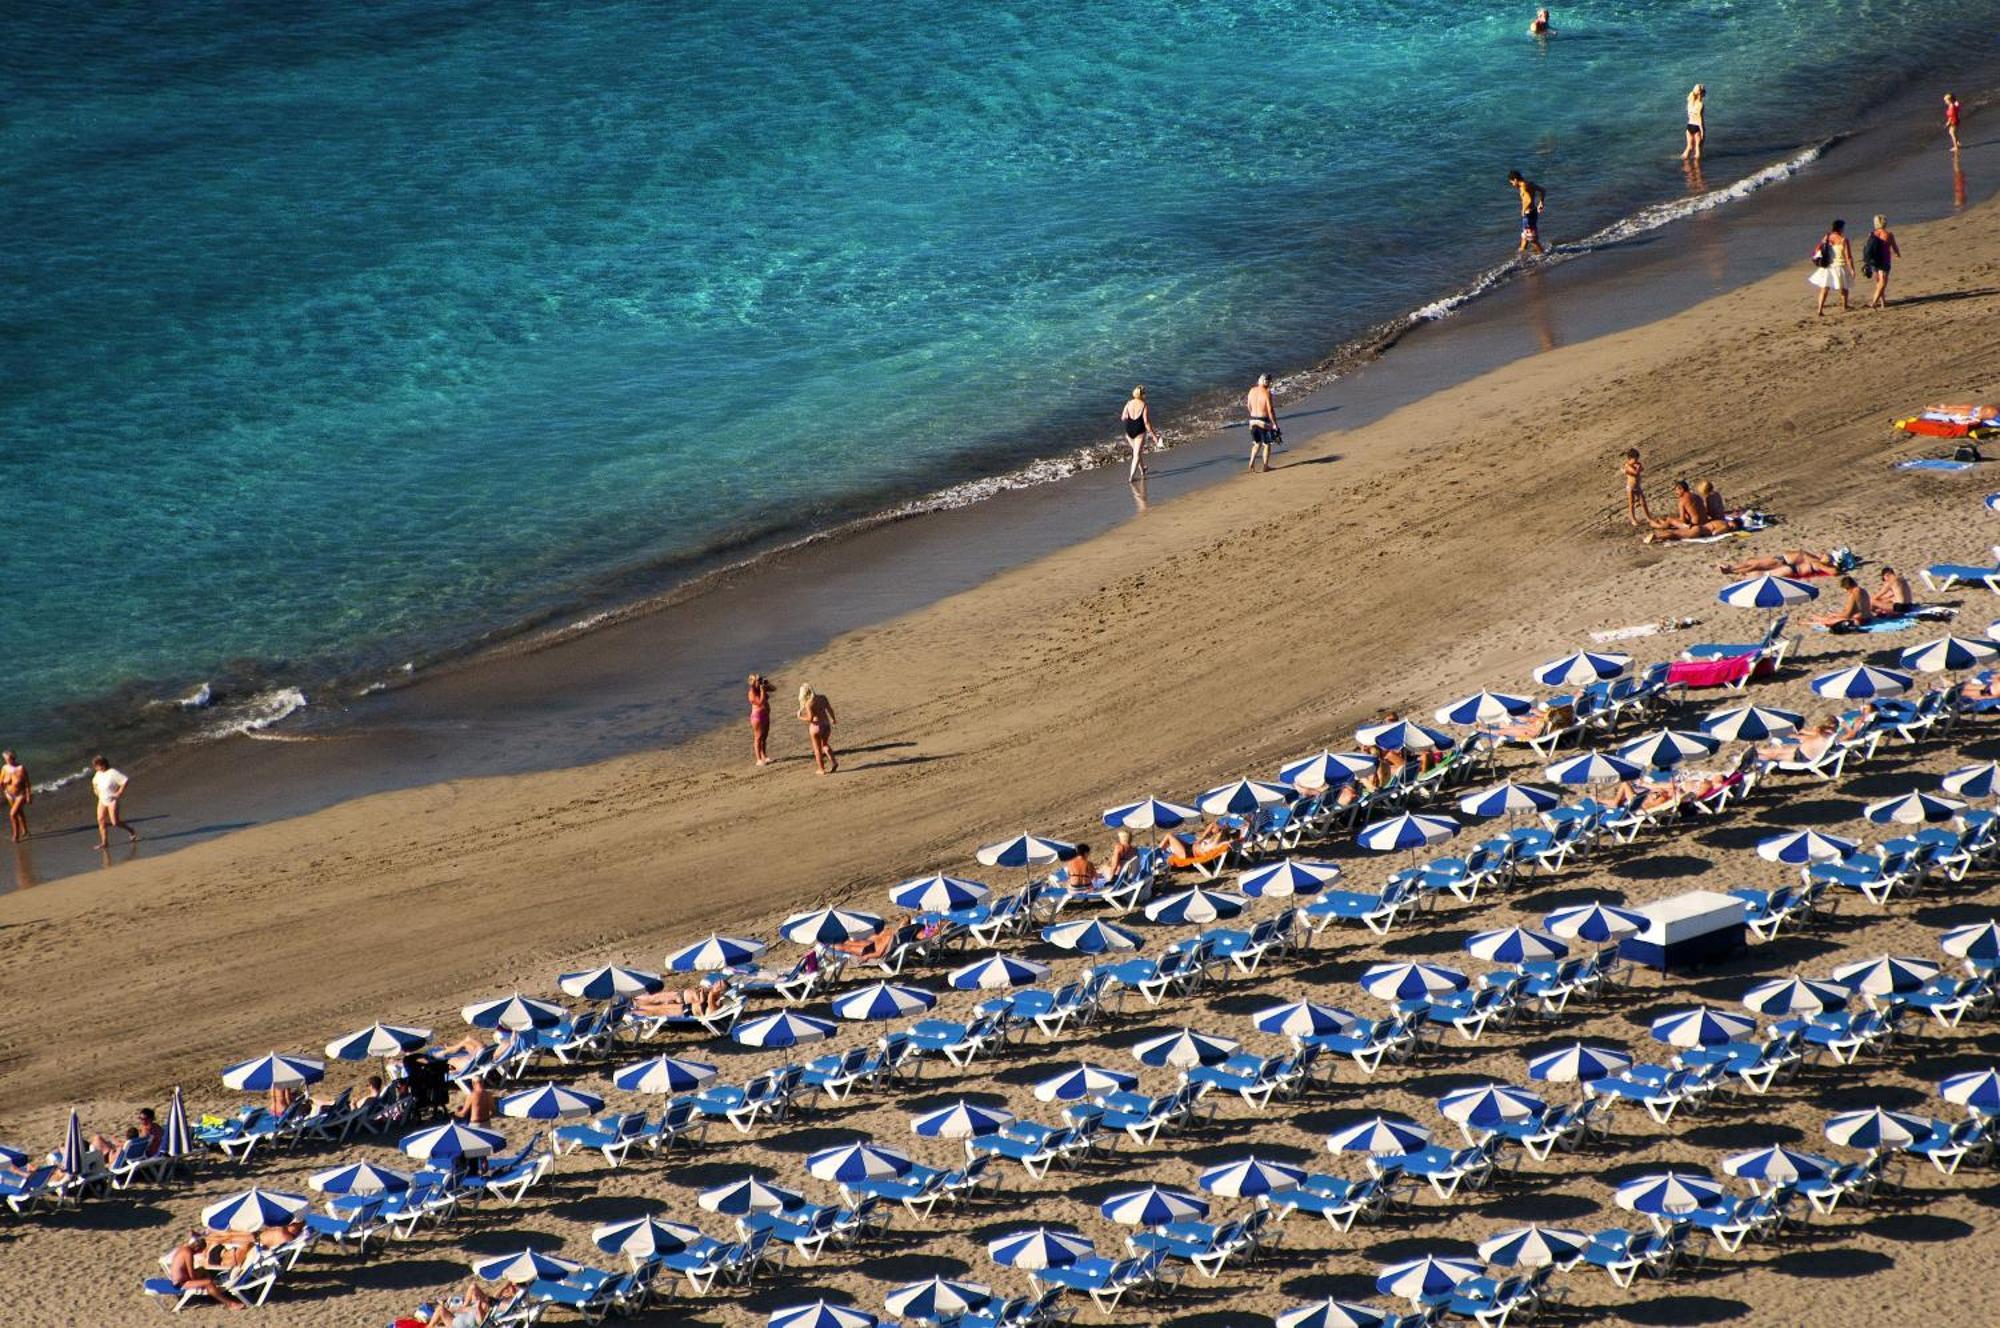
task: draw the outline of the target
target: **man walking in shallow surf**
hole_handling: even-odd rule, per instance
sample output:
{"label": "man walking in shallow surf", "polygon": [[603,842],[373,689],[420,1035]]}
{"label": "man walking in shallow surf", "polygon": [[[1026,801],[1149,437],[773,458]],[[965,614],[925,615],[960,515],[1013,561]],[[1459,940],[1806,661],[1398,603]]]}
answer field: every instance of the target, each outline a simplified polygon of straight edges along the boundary
{"label": "man walking in shallow surf", "polygon": [[1520,239],[1517,254],[1527,253],[1531,248],[1536,255],[1544,255],[1546,251],[1539,237],[1539,216],[1545,205],[1546,195],[1542,187],[1527,179],[1517,170],[1509,170],[1507,181],[1516,188],[1519,196],[1521,223]]}

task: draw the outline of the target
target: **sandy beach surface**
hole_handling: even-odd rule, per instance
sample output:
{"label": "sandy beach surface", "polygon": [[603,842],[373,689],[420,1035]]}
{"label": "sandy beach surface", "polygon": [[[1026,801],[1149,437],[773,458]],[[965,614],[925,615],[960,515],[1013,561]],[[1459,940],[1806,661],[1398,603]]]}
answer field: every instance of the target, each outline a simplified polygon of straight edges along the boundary
{"label": "sandy beach surface", "polygon": [[[376,1018],[458,1031],[460,1003],[513,990],[550,994],[557,972],[610,958],[655,968],[663,951],[719,927],[767,935],[782,914],[824,900],[880,908],[884,886],[932,869],[972,872],[972,846],[1021,830],[1103,841],[1096,810],[1149,792],[1174,798],[1331,743],[1386,707],[1418,714],[1480,685],[1525,689],[1527,668],[1606,629],[1694,614],[1698,627],[1633,643],[1641,660],[1667,658],[1690,640],[1752,639],[1762,622],[1714,603],[1718,559],[1839,543],[1897,567],[1984,559],[1996,532],[1981,476],[1892,472],[1891,460],[1940,450],[1899,441],[1887,421],[1930,400],[1977,400],[2000,391],[2000,210],[1990,205],[1906,232],[1892,309],[1812,318],[1804,264],[1662,322],[1518,362],[1353,431],[1293,439],[1278,468],[1154,507],[1140,520],[782,668],[779,701],[808,679],[839,707],[842,773],[819,780],[782,703],[770,769],[755,769],[736,726],[669,750],[570,770],[388,793],[0,901],[0,1095],[9,1142],[45,1148],[74,1103],[90,1129],[110,1129],[181,1082],[197,1111],[226,1105],[217,1068],[265,1049],[305,1051]],[[591,1223],[650,1208],[689,1220],[694,1191],[751,1164],[831,1198],[803,1173],[805,1151],[868,1132],[941,1163],[952,1150],[908,1135],[912,1109],[968,1095],[1050,1119],[1027,1092],[1040,1067],[1083,1054],[1118,1064],[1143,1033],[1186,1023],[1277,1051],[1244,1016],[1296,994],[1375,1013],[1352,979],[1382,956],[1460,962],[1463,936],[1601,893],[1640,903],[1689,888],[1783,883],[1748,847],[1773,825],[1845,823],[1866,795],[1903,789],[1956,761],[1935,744],[1888,754],[1832,791],[1794,776],[1725,818],[1604,854],[1473,908],[1445,907],[1379,942],[1358,932],[1179,1007],[1127,1010],[1047,1048],[1040,1044],[743,1138],[723,1126],[693,1158],[643,1158],[617,1171],[573,1158],[523,1208],[482,1211],[360,1264],[311,1254],[263,1313],[283,1324],[379,1323],[460,1277],[468,1257],[532,1244],[582,1259]],[[939,1270],[1019,1291],[1023,1278],[986,1260],[982,1240],[1032,1217],[1075,1224],[1113,1251],[1124,1234],[1097,1219],[1094,1201],[1136,1176],[1189,1185],[1200,1166],[1244,1150],[1358,1172],[1320,1147],[1328,1128],[1379,1108],[1436,1124],[1435,1095],[1484,1076],[1522,1079],[1522,1049],[1588,1035],[1643,1049],[1651,1016],[1698,999],[1732,1002],[1753,975],[1811,972],[1884,951],[1935,957],[1935,929],[1988,912],[1973,892],[1878,911],[1851,902],[1834,928],[1758,948],[1747,962],[1586,1007],[1549,1031],[1524,1024],[1398,1070],[1258,1114],[1224,1105],[1216,1127],[1036,1183],[1007,1167],[999,1200],[897,1227],[887,1243],[831,1256],[707,1304],[675,1299],[654,1321],[743,1325],[821,1290],[876,1310],[887,1286]],[[1628,1224],[1609,1187],[1667,1162],[1711,1164],[1731,1148],[1785,1140],[1817,1148],[1827,1112],[1870,1102],[1947,1115],[1933,1082],[2000,1050],[1984,1025],[1920,1037],[1885,1062],[1833,1073],[1661,1128],[1628,1111],[1608,1146],[1524,1169],[1492,1190],[1346,1234],[1298,1216],[1272,1256],[1124,1321],[1242,1325],[1327,1293],[1368,1300],[1375,1265],[1533,1219],[1590,1229]],[[1909,1196],[1833,1217],[1786,1243],[1715,1258],[1704,1273],[1617,1291],[1596,1271],[1571,1274],[1572,1304],[1602,1322],[1782,1324],[1891,1307],[1918,1321],[1965,1324],[2000,1240],[1987,1173],[1947,1180],[1912,1167]],[[203,1204],[248,1181],[291,1190],[333,1159],[391,1156],[369,1142],[205,1168],[198,1184],[8,1227],[4,1258],[16,1322],[118,1324],[155,1314],[136,1285]],[[1676,473],[1711,477],[1728,497],[1781,514],[1776,530],[1712,546],[1642,548],[1624,524],[1616,457],[1643,446],[1659,505]],[[1754,696],[1814,711],[1805,676],[1926,639],[1806,637],[1799,660]],[[689,1048],[737,1080],[777,1059],[723,1045]],[[1984,591],[1951,595],[1966,635],[1981,634],[1996,602]],[[1388,868],[1341,845],[1353,885],[1376,884]],[[1983,757],[2000,747],[1975,725],[1955,745]]]}

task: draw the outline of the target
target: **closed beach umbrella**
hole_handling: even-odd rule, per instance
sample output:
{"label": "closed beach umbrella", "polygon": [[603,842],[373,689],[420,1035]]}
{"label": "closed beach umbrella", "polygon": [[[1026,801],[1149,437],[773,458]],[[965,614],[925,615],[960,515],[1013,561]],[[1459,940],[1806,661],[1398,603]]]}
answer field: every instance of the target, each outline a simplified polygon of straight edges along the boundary
{"label": "closed beach umbrella", "polygon": [[1133,1090],[1138,1082],[1137,1076],[1130,1073],[1085,1062],[1079,1063],[1037,1082],[1032,1091],[1034,1096],[1042,1102],[1075,1102],[1113,1092]]}
{"label": "closed beach umbrella", "polygon": [[660,1095],[687,1092],[699,1088],[717,1076],[717,1067],[711,1064],[662,1055],[621,1067],[612,1076],[614,1085],[622,1091]]}
{"label": "closed beach umbrella", "polygon": [[874,1314],[821,1300],[810,1304],[790,1306],[772,1311],[767,1319],[767,1328],[875,1328],[880,1321]]}
{"label": "closed beach umbrella", "polygon": [[1794,831],[1764,839],[1756,845],[1757,855],[1768,861],[1795,866],[1840,860],[1855,850],[1858,842],[1813,831]]}
{"label": "closed beach umbrella", "polygon": [[408,1190],[414,1179],[411,1173],[366,1162],[360,1162],[336,1167],[313,1174],[308,1178],[308,1185],[313,1190],[333,1195],[352,1195],[367,1196]]}
{"label": "closed beach umbrella", "polygon": [[1132,1057],[1142,1064],[1157,1068],[1191,1069],[1196,1066],[1218,1064],[1242,1050],[1241,1044],[1233,1039],[1200,1033],[1184,1028],[1178,1031],[1146,1039],[1132,1048]]}
{"label": "closed beach umbrella", "polygon": [[517,1032],[555,1027],[568,1013],[562,1006],[515,993],[509,997],[471,1004],[463,1008],[462,1017],[468,1025],[487,1029],[503,1029]]}
{"label": "closed beach umbrella", "polygon": [[1357,842],[1364,848],[1377,852],[1413,851],[1454,836],[1463,827],[1452,817],[1411,813],[1403,813],[1370,824],[1357,835]]}
{"label": "closed beach umbrella", "polygon": [[1308,1037],[1342,1034],[1351,1031],[1359,1022],[1356,1016],[1346,1010],[1301,1000],[1269,1007],[1254,1013],[1253,1024],[1260,1031],[1300,1039]]}
{"label": "closed beach umbrella", "polygon": [[1501,1232],[1479,1244],[1479,1257],[1491,1266],[1537,1268],[1574,1261],[1591,1239],[1580,1232],[1536,1224]]}
{"label": "closed beach umbrella", "polygon": [[880,981],[844,994],[832,1002],[833,1012],[841,1018],[856,1021],[875,1021],[899,1018],[930,1009],[936,1004],[937,996],[926,989],[917,986]]}
{"label": "closed beach umbrella", "polygon": [[516,1252],[475,1260],[471,1265],[474,1275],[483,1280],[527,1284],[538,1280],[559,1281],[578,1271],[581,1267],[577,1263],[528,1248]]}
{"label": "closed beach umbrella", "polygon": [[1227,815],[1250,815],[1267,806],[1288,802],[1295,796],[1293,789],[1286,785],[1265,781],[1240,779],[1231,783],[1206,790],[1194,802],[1201,813],[1212,816]]}
{"label": "closed beach umbrella", "polygon": [[947,979],[950,986],[960,990],[1000,990],[1033,983],[1047,976],[1050,971],[1046,965],[1004,954],[997,954],[952,970]]}
{"label": "closed beach umbrella", "polygon": [[1805,582],[1772,574],[1764,574],[1725,585],[1718,593],[1718,601],[1733,607],[1758,610],[1774,610],[1818,598],[1818,590]]}
{"label": "closed beach umbrella", "polygon": [[837,1026],[829,1021],[788,1011],[782,1011],[754,1019],[738,1026],[731,1033],[732,1038],[741,1045],[768,1048],[781,1048],[815,1042],[832,1036]]}
{"label": "closed beach umbrella", "polygon": [[1358,1153],[1381,1157],[1406,1156],[1422,1150],[1431,1140],[1431,1131],[1415,1122],[1403,1118],[1378,1115],[1335,1130],[1327,1137],[1326,1146],[1331,1153]]}
{"label": "closed beach umbrella", "polygon": [[597,1248],[607,1253],[624,1255],[636,1264],[643,1264],[659,1257],[682,1252],[703,1237],[699,1229],[685,1224],[662,1221],[649,1215],[600,1225],[592,1230],[590,1239]]}
{"label": "closed beach umbrella", "polygon": [[2000,961],[2000,923],[1990,920],[1946,930],[1939,938],[1940,948],[1947,954],[1970,961]]}
{"label": "closed beach umbrella", "polygon": [[983,1306],[993,1298],[989,1287],[981,1284],[954,1281],[935,1276],[923,1281],[898,1287],[885,1294],[884,1304],[889,1312],[902,1318],[922,1322],[936,1322],[959,1318]]}
{"label": "closed beach umbrella", "polygon": [[1648,1031],[1654,1039],[1671,1046],[1684,1049],[1717,1045],[1736,1040],[1755,1030],[1758,1021],[1740,1015],[1703,1006],[1662,1016],[1652,1022]]}
{"label": "closed beach umbrella", "polygon": [[1795,712],[1748,705],[1719,709],[1702,720],[1702,730],[1710,736],[1724,742],[1760,742],[1790,734],[1796,731],[1803,722],[1803,716]]}
{"label": "closed beach umbrella", "polygon": [[1645,768],[1631,761],[1602,753],[1589,752],[1549,765],[1543,773],[1553,782],[1572,786],[1619,782],[1633,779],[1645,773]]}
{"label": "closed beach umbrella", "polygon": [[697,1194],[697,1204],[705,1210],[726,1216],[743,1216],[754,1213],[778,1213],[802,1205],[803,1195],[770,1184],[754,1176],[747,1176],[741,1179],[712,1187]]}
{"label": "closed beach umbrella", "polygon": [[332,1059],[354,1062],[397,1057],[425,1046],[433,1035],[430,1029],[377,1023],[329,1042],[326,1047],[327,1056]]}
{"label": "closed beach umbrella", "polygon": [[1930,1122],[1923,1117],[1874,1107],[1837,1114],[1827,1119],[1825,1127],[1826,1137],[1838,1145],[1876,1152],[1899,1149],[1930,1133]]}
{"label": "closed beach umbrella", "polygon": [[1136,934],[1110,923],[1093,919],[1058,924],[1043,928],[1040,934],[1044,941],[1059,948],[1087,955],[1092,955],[1121,950],[1137,950],[1142,943]]}
{"label": "closed beach umbrella", "polygon": [[812,1152],[807,1159],[807,1172],[818,1179],[844,1184],[868,1180],[896,1178],[905,1175],[915,1167],[913,1160],[898,1150],[862,1141]]}
{"label": "closed beach umbrella", "polygon": [[1445,967],[1411,962],[1394,962],[1374,965],[1363,971],[1359,984],[1370,994],[1387,1002],[1422,1000],[1447,992],[1461,990],[1469,985],[1469,979],[1462,973]]}
{"label": "closed beach umbrella", "polygon": [[1913,792],[1869,803],[1862,814],[1870,823],[1912,825],[1950,821],[1966,809],[1965,803],[1921,792]]}
{"label": "closed beach umbrella", "polygon": [[1943,776],[1940,782],[1943,791],[1970,799],[1981,800],[1993,798],[2000,787],[2000,762],[1987,761],[1956,769]]}
{"label": "closed beach umbrella", "polygon": [[1008,840],[980,847],[974,856],[982,865],[1021,868],[1049,865],[1069,858],[1075,854],[1075,844],[1022,833]]}
{"label": "closed beach umbrella", "polygon": [[2000,650],[1991,642],[1948,634],[1937,640],[1904,649],[1899,654],[1899,663],[1905,669],[1929,673],[1956,672],[1975,667],[1993,658]]}
{"label": "closed beach umbrella", "polygon": [[1645,930],[1651,919],[1634,910],[1599,902],[1591,903],[1552,911],[1543,917],[1545,928],[1551,935],[1601,946]]}
{"label": "closed beach umbrella", "polygon": [[499,1102],[500,1113],[511,1118],[538,1120],[553,1120],[592,1115],[604,1107],[604,1099],[597,1095],[558,1085],[545,1085],[502,1097]]}
{"label": "closed beach umbrella", "polygon": [[671,971],[680,973],[717,971],[753,963],[767,948],[766,942],[752,938],[728,937],[713,933],[707,938],[684,947],[666,957],[665,966]]}
{"label": "closed beach umbrella", "polygon": [[308,1057],[272,1053],[227,1067],[222,1074],[222,1082],[231,1089],[247,1092],[264,1092],[274,1088],[297,1088],[319,1082],[325,1075],[324,1061]]}
{"label": "closed beach umbrella", "polygon": [[1746,1180],[1774,1186],[1785,1185],[1826,1176],[1838,1168],[1836,1163],[1819,1155],[1792,1149],[1782,1145],[1772,1145],[1730,1155],[1722,1161],[1722,1168],[1727,1174]]}
{"label": "closed beach umbrella", "polygon": [[1712,755],[1719,748],[1720,740],[1703,733],[1663,729],[1616,748],[1616,754],[1624,759],[1655,769],[1668,768],[1688,760]]}
{"label": "closed beach umbrella", "polygon": [[86,1171],[84,1160],[86,1150],[78,1111],[73,1107],[68,1114],[63,1143],[60,1150],[62,1170],[74,1175],[83,1175]]}
{"label": "closed beach umbrella", "polygon": [[1145,906],[1144,912],[1147,920],[1164,925],[1202,925],[1237,916],[1247,905],[1247,901],[1238,895],[1196,887],[1154,900]]}
{"label": "closed beach umbrella", "polygon": [[1722,1187],[1709,1178],[1695,1173],[1669,1171],[1638,1177],[1619,1186],[1614,1195],[1614,1203],[1627,1210],[1654,1216],[1677,1216],[1710,1206],[1721,1197]]}
{"label": "closed beach umbrella", "polygon": [[1633,657],[1623,654],[1582,651],[1553,660],[1534,669],[1532,673],[1533,681],[1542,686],[1552,688],[1584,686],[1590,683],[1620,677],[1630,669]]}
{"label": "closed beach umbrella", "polygon": [[1295,1188],[1307,1175],[1303,1168],[1260,1158],[1253,1154],[1206,1169],[1199,1175],[1198,1184],[1204,1191],[1225,1197],[1254,1198]]}
{"label": "closed beach umbrella", "polygon": [[989,1258],[998,1264],[1030,1271],[1070,1266],[1094,1253],[1094,1244],[1078,1233],[1064,1229],[1040,1226],[1011,1232],[988,1241]]}
{"label": "closed beach umbrella", "polygon": [[1940,973],[1940,966],[1922,958],[1882,955],[1874,958],[1844,965],[1834,969],[1831,975],[1833,981],[1857,992],[1875,996],[1887,996],[1917,991]]}
{"label": "closed beach umbrella", "polygon": [[658,992],[664,987],[664,980],[660,975],[641,970],[607,964],[594,969],[560,974],[557,985],[565,993],[577,999],[598,1002],[607,1002],[641,994]]}
{"label": "closed beach umbrella", "polygon": [[193,1148],[182,1089],[177,1085],[174,1089],[171,1097],[166,1121],[163,1127],[162,1155],[171,1158],[178,1158],[190,1154]]}
{"label": "closed beach umbrella", "polygon": [[1280,768],[1279,781],[1301,790],[1315,792],[1347,783],[1376,769],[1378,763],[1375,757],[1353,752],[1337,753],[1324,749],[1318,754],[1290,762]]}
{"label": "closed beach umbrella", "polygon": [[780,934],[789,940],[802,945],[832,945],[873,935],[881,929],[884,919],[872,914],[834,908],[824,908],[790,916],[780,927]]}
{"label": "closed beach umbrella", "polygon": [[1464,948],[1475,957],[1501,964],[1518,965],[1526,962],[1560,958],[1569,954],[1569,947],[1562,941],[1552,936],[1517,926],[1478,932],[1464,942]]}
{"label": "closed beach umbrella", "polygon": [[1287,1309],[1276,1316],[1274,1328],[1385,1328],[1391,1316],[1385,1312],[1366,1305],[1329,1299],[1319,1302]]}
{"label": "closed beach umbrella", "polygon": [[1437,1100],[1438,1110],[1446,1119],[1475,1130],[1490,1130],[1502,1124],[1536,1118],[1546,1111],[1546,1106],[1539,1097],[1523,1089],[1505,1084],[1494,1083],[1474,1086],[1446,1093]]}
{"label": "closed beach umbrella", "polygon": [[1115,1223],[1137,1227],[1159,1227],[1175,1221],[1198,1220],[1206,1216],[1210,1206],[1206,1201],[1185,1192],[1155,1185],[1113,1195],[1101,1202],[1100,1211],[1105,1218]]}
{"label": "closed beach umbrella", "polygon": [[505,1145],[505,1137],[494,1131],[453,1121],[409,1134],[400,1141],[399,1147],[405,1154],[421,1161],[449,1164],[486,1157]]}
{"label": "closed beach umbrella", "polygon": [[1815,676],[1810,683],[1813,692],[1823,697],[1845,699],[1863,699],[1898,696],[1907,691],[1913,683],[1910,675],[1864,665]]}
{"label": "closed beach umbrella", "polygon": [[1111,828],[1136,830],[1169,829],[1200,818],[1201,813],[1197,808],[1161,800],[1150,796],[1140,801],[1108,809],[1102,815],[1103,823]]}
{"label": "closed beach umbrella", "polygon": [[1391,1265],[1382,1269],[1376,1280],[1377,1292],[1409,1300],[1414,1304],[1448,1295],[1458,1284],[1484,1273],[1484,1266],[1476,1260],[1426,1255],[1420,1258]]}
{"label": "closed beach umbrella", "polygon": [[1240,873],[1236,883],[1240,893],[1251,897],[1278,898],[1314,894],[1342,876],[1342,869],[1335,863],[1287,858],[1278,862]]}
{"label": "closed beach umbrella", "polygon": [[1987,1068],[1950,1076],[1939,1083],[1938,1092],[1945,1100],[1964,1107],[1973,1112],[1984,1115],[2000,1114],[2000,1069]]}
{"label": "closed beach umbrella", "polygon": [[1773,1018],[1812,1017],[1831,1009],[1843,1009],[1853,994],[1848,987],[1832,982],[1807,979],[1796,976],[1775,979],[1756,984],[1745,993],[1741,1003],[1754,1013]]}
{"label": "closed beach umbrella", "polygon": [[1448,749],[1454,745],[1454,739],[1448,734],[1405,720],[1398,720],[1385,723],[1361,727],[1355,732],[1358,745],[1385,751],[1398,751],[1415,752]]}
{"label": "closed beach umbrella", "polygon": [[1577,1043],[1529,1058],[1527,1067],[1530,1078],[1538,1081],[1560,1083],[1574,1082],[1587,1083],[1619,1073],[1633,1065],[1633,1056],[1619,1048]]}
{"label": "closed beach umbrella", "polygon": [[201,1210],[201,1221],[208,1230],[222,1232],[258,1233],[269,1227],[285,1225],[311,1207],[311,1200],[306,1196],[254,1187],[207,1206]]}
{"label": "closed beach umbrella", "polygon": [[990,888],[981,882],[940,874],[934,874],[905,881],[889,890],[889,898],[896,906],[918,912],[947,912],[976,904],[990,893]]}
{"label": "closed beach umbrella", "polygon": [[1561,803],[1561,797],[1553,792],[1530,785],[1522,785],[1507,781],[1488,789],[1464,795],[1459,800],[1458,806],[1465,814],[1483,819],[1506,815],[1543,812]]}
{"label": "closed beach umbrella", "polygon": [[912,1117],[912,1131],[922,1137],[961,1139],[981,1137],[996,1133],[1016,1121],[1014,1114],[1001,1108],[984,1106],[961,1099],[953,1105]]}
{"label": "closed beach umbrella", "polygon": [[1439,708],[1434,714],[1438,722],[1466,726],[1493,724],[1525,713],[1533,708],[1533,701],[1527,698],[1482,690],[1474,694]]}

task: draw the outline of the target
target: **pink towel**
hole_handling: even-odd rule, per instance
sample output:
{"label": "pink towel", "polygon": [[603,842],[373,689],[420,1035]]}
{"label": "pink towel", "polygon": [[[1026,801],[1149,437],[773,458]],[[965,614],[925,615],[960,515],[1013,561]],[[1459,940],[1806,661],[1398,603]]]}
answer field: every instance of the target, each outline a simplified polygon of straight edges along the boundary
{"label": "pink towel", "polygon": [[1730,659],[1676,661],[1670,664],[1667,681],[1669,685],[1683,685],[1690,688],[1706,688],[1732,686],[1742,681],[1754,671],[1755,676],[1765,676],[1773,672],[1773,661],[1767,657],[1744,656]]}

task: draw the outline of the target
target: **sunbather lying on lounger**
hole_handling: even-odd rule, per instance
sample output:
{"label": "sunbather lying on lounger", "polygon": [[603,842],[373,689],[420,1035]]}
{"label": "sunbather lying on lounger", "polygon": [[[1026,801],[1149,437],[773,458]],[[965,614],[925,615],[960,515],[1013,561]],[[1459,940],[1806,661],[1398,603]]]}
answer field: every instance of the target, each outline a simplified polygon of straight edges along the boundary
{"label": "sunbather lying on lounger", "polygon": [[1830,554],[1823,555],[1804,549],[1784,550],[1780,556],[1765,556],[1719,565],[1719,572],[1731,576],[1749,576],[1765,572],[1773,572],[1795,577],[1813,575],[1830,576],[1839,574],[1839,568],[1832,560]]}
{"label": "sunbather lying on lounger", "polygon": [[706,1016],[720,1010],[727,1002],[729,990],[727,979],[721,974],[711,974],[692,987],[636,996],[631,1007],[640,1015],[659,1017]]}
{"label": "sunbather lying on lounger", "polygon": [[1828,715],[1821,718],[1792,738],[1763,744],[1756,749],[1759,758],[1772,762],[1812,763],[1824,756],[1840,738],[1841,724],[1835,717]]}
{"label": "sunbather lying on lounger", "polygon": [[181,1290],[203,1293],[231,1309],[244,1309],[243,1302],[225,1292],[205,1269],[200,1262],[208,1247],[208,1238],[197,1231],[175,1248],[168,1260],[166,1271],[168,1281]]}
{"label": "sunbather lying on lounger", "polygon": [[255,1233],[230,1231],[209,1235],[204,1267],[212,1271],[226,1271],[241,1267],[255,1249],[278,1249],[296,1238],[306,1230],[303,1218],[296,1218],[288,1223],[268,1226]]}
{"label": "sunbather lying on lounger", "polygon": [[1186,868],[1205,864],[1227,853],[1235,841],[1235,833],[1215,819],[1204,824],[1193,839],[1169,834],[1160,836],[1158,846],[1167,853],[1169,866],[1177,868]]}
{"label": "sunbather lying on lounger", "polygon": [[1539,737],[1553,729],[1566,728],[1575,722],[1575,706],[1569,703],[1553,706],[1543,702],[1531,713],[1518,719],[1482,730],[1484,734],[1504,740],[1525,741]]}
{"label": "sunbather lying on lounger", "polygon": [[1960,695],[1962,700],[1983,700],[2000,698],[2000,676],[1991,670],[1983,670],[1962,688]]}
{"label": "sunbather lying on lounger", "polygon": [[1875,612],[1870,597],[1851,576],[1841,575],[1837,584],[1843,593],[1843,601],[1840,609],[1834,613],[1816,616],[1810,621],[1815,625],[1827,627],[1831,629],[1846,628],[1851,629],[1863,626],[1874,620]]}
{"label": "sunbather lying on lounger", "polygon": [[1130,830],[1121,829],[1117,833],[1116,839],[1112,850],[1104,865],[1103,874],[1108,879],[1116,878],[1118,874],[1137,853]]}
{"label": "sunbather lying on lounger", "polygon": [[1077,843],[1073,856],[1064,864],[1063,883],[1070,886],[1091,886],[1098,878],[1098,871],[1089,858],[1090,846],[1085,843]]}
{"label": "sunbather lying on lounger", "polygon": [[868,937],[837,943],[830,948],[865,962],[876,962],[886,958],[894,948],[898,937],[913,920],[913,915],[904,914]]}
{"label": "sunbather lying on lounger", "polygon": [[468,1283],[461,1295],[449,1298],[434,1310],[428,1321],[431,1328],[478,1328],[521,1299],[527,1288],[521,1284],[507,1284],[498,1296],[491,1295],[475,1280]]}

